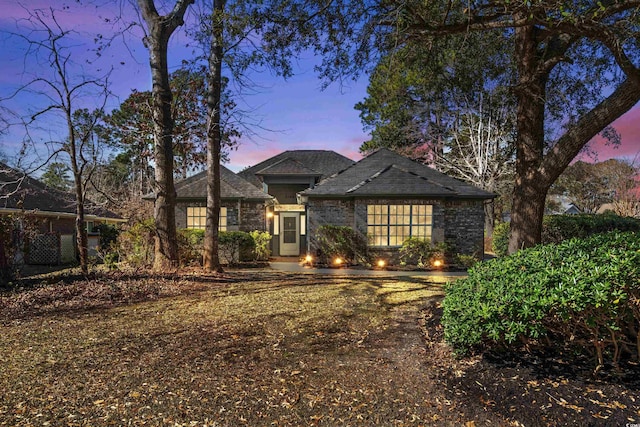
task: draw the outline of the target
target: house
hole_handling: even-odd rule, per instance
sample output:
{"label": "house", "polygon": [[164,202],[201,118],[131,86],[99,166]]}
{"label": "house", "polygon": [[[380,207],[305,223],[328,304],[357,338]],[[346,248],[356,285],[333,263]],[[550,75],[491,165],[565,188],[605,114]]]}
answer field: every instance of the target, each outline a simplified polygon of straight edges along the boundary
{"label": "house", "polygon": [[[219,228],[222,231],[249,231],[266,229],[266,221],[267,207],[273,204],[273,197],[248,182],[225,167],[221,166],[220,180],[221,204]],[[184,180],[177,182],[175,186],[177,195],[176,206],[176,228],[205,229],[206,218],[207,172],[203,171]],[[152,196],[144,197],[153,201]]]}
{"label": "house", "polygon": [[[320,226],[327,224],[349,226],[369,237],[373,250],[393,256],[407,237],[418,237],[449,244],[455,253],[483,255],[484,219],[483,203],[495,195],[449,176],[386,149],[380,149],[357,162],[332,151],[322,150],[302,150],[286,151],[236,174],[223,167],[221,175],[222,210],[220,228],[228,230],[268,230],[272,235],[272,253],[276,256],[299,256],[317,250],[313,237]],[[203,228],[206,202],[206,173],[203,172],[176,184],[178,197],[177,224],[178,228]]]}
{"label": "house", "polygon": [[308,251],[306,206],[298,201],[298,193],[315,186],[323,180],[353,165],[354,161],[333,151],[325,150],[292,150],[276,155],[240,172],[239,175],[273,197],[274,202],[267,212],[268,217],[267,230],[273,235],[272,244],[272,253],[276,256],[298,256]]}
{"label": "house", "polygon": [[[483,203],[496,195],[441,173],[421,163],[414,161],[384,148],[376,151],[340,172],[299,193],[300,197],[306,208],[308,234],[313,237],[317,229],[326,224],[348,226],[367,236],[372,249],[393,258],[406,238],[415,237],[427,239],[433,242],[446,242],[454,253],[483,256],[484,214]],[[316,249],[312,238],[308,243],[311,251]]]}
{"label": "house", "polygon": [[[28,220],[31,226],[35,227],[36,236],[31,236],[29,255],[25,261],[32,264],[55,264],[75,261],[75,230],[76,208],[74,195],[47,186],[43,183],[5,164],[0,163],[0,216],[13,216],[23,221]],[[85,205],[85,222],[88,233],[90,255],[95,255],[99,240],[99,234],[96,230],[96,226],[101,223],[115,224],[127,221],[111,211],[87,201]]]}

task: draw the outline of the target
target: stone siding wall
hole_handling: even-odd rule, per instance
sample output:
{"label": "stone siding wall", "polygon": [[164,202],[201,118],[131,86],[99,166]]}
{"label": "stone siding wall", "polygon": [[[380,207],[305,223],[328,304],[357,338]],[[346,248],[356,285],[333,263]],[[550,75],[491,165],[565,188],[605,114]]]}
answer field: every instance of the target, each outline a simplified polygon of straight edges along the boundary
{"label": "stone siding wall", "polygon": [[481,259],[483,256],[484,224],[484,209],[482,200],[463,200],[459,201],[450,201],[445,204],[445,242],[449,243],[455,248],[455,252],[461,254],[475,255]]}
{"label": "stone siding wall", "polygon": [[256,230],[266,231],[266,205],[262,202],[243,202],[241,204],[239,230],[248,232]]}
{"label": "stone siding wall", "polygon": [[308,221],[307,236],[308,248],[311,253],[316,253],[315,237],[317,229],[324,225],[330,225],[356,227],[354,220],[354,200],[309,199],[307,209]]}
{"label": "stone siding wall", "polygon": [[[434,243],[443,242],[448,243],[453,249],[447,257],[449,263],[455,254],[471,254],[482,257],[484,229],[484,219],[483,200],[461,200],[415,199],[380,199],[334,200],[310,199],[308,205],[309,225],[308,234],[311,252],[315,252],[314,237],[317,229],[321,226],[327,224],[352,227],[365,236],[367,232],[367,205],[374,204],[421,204],[433,206],[432,240]],[[393,262],[397,262],[397,248],[371,248],[374,252],[389,259]]]}
{"label": "stone siding wall", "polygon": [[[240,231],[265,230],[265,206],[263,202],[241,202],[240,207],[240,212],[238,211],[239,207],[238,201],[229,201],[223,200],[220,205],[227,208],[227,231]],[[194,201],[190,202],[181,202],[176,205],[176,225],[179,230],[187,227],[187,207],[206,206],[206,201]]]}

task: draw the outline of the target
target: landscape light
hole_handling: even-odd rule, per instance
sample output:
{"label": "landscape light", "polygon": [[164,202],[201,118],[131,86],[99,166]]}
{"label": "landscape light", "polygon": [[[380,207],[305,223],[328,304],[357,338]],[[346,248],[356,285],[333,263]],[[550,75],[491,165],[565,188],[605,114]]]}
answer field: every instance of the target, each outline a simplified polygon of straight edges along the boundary
{"label": "landscape light", "polygon": [[437,268],[442,266],[443,264],[444,263],[440,260],[436,260],[433,262],[433,266]]}
{"label": "landscape light", "polygon": [[343,262],[343,260],[339,257],[338,257],[334,259],[334,264],[337,265],[341,265]]}
{"label": "landscape light", "polygon": [[310,264],[311,262],[312,264],[313,259],[314,258],[310,255],[308,253],[305,257],[305,262]]}
{"label": "landscape light", "polygon": [[386,265],[386,261],[381,259],[377,261],[377,266],[380,268],[384,268]]}

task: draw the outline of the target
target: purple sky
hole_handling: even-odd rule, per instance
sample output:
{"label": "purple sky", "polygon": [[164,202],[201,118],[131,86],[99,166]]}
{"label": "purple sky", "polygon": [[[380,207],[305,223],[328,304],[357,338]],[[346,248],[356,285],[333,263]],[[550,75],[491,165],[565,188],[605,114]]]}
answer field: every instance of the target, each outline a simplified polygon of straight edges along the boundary
{"label": "purple sky", "polygon": [[[229,166],[236,170],[252,165],[284,150],[303,149],[325,149],[337,151],[353,159],[359,159],[358,148],[367,137],[362,128],[358,112],[352,107],[366,96],[366,79],[362,78],[357,82],[348,82],[346,86],[333,85],[324,91],[320,91],[320,82],[313,70],[315,59],[311,56],[299,60],[295,76],[286,81],[266,73],[254,73],[251,78],[262,87],[258,93],[246,96],[246,101],[255,112],[255,118],[265,130],[256,129],[257,135],[250,140],[246,138],[242,140],[238,150],[231,153]],[[92,67],[84,64],[85,68],[114,66],[111,89],[119,97],[111,102],[111,109],[129,95],[132,89],[150,90],[150,75],[147,52],[138,36],[128,36],[126,49],[119,39]],[[24,74],[25,64],[20,43],[6,37],[6,31],[15,31],[17,18],[25,16],[25,11],[13,0],[0,0],[0,32],[0,60],[3,65],[0,75],[0,98],[5,97],[29,77]],[[72,28],[80,34],[75,46],[84,56],[92,45],[90,34],[98,32],[108,35],[111,29],[100,19],[114,14],[109,8],[78,7],[74,0],[56,1],[57,8],[67,4],[70,8],[58,14],[60,23],[67,28]],[[615,126],[622,135],[622,145],[617,149],[605,146],[599,137],[591,145],[599,152],[598,160],[602,161],[612,157],[634,157],[640,150],[640,107],[636,107],[616,122]],[[0,151],[10,157],[14,155],[24,134],[17,129],[12,134],[0,138]],[[172,66],[176,65],[189,54],[184,47],[186,37],[179,33],[171,40]],[[29,8],[48,7],[52,2],[45,0],[28,0]],[[23,108],[34,99],[23,97],[8,106]],[[26,66],[28,71],[37,69],[29,62]],[[42,136],[43,140],[52,137],[48,134]]]}
{"label": "purple sky", "polygon": [[[253,165],[284,150],[303,149],[327,149],[336,151],[353,159],[359,159],[358,148],[367,137],[362,128],[357,111],[352,107],[365,97],[366,89],[366,78],[356,82],[349,81],[341,87],[335,84],[324,90],[320,89],[320,82],[313,70],[316,60],[311,54],[296,62],[296,74],[286,81],[267,72],[253,74],[251,79],[259,85],[257,92],[243,96],[242,107],[252,111],[252,121],[260,123],[253,136],[243,138],[238,149],[231,152],[229,168],[237,170]],[[139,37],[130,36],[127,41],[127,47],[118,41],[96,64],[104,69],[113,64],[115,68],[113,72],[111,89],[118,97],[110,102],[111,108],[115,107],[130,94],[132,89],[149,90],[151,83],[147,52]],[[112,30],[99,19],[109,15],[109,10],[76,7],[73,1],[68,1],[70,8],[67,12],[57,12],[58,20],[67,28],[72,28],[86,38],[77,42],[76,49],[89,58],[87,50],[92,44],[90,34],[100,31],[105,34]],[[8,42],[4,36],[0,41],[0,60],[3,64],[3,70],[0,74],[0,97],[4,97],[18,85],[28,80],[24,73],[22,46],[13,39]],[[1,11],[0,26],[1,31],[15,31],[16,26],[15,19],[26,15],[25,10],[11,0],[0,0]],[[190,53],[184,46],[187,38],[181,34],[175,34],[170,47],[171,67],[175,68]],[[15,153],[24,132],[16,128],[9,136],[1,137],[0,151],[10,157]],[[30,0],[29,8],[46,7],[51,3],[43,0]],[[23,97],[10,105],[24,108],[33,98]],[[43,140],[51,139],[51,135],[44,134]],[[33,69],[33,65],[29,64],[26,69]]]}

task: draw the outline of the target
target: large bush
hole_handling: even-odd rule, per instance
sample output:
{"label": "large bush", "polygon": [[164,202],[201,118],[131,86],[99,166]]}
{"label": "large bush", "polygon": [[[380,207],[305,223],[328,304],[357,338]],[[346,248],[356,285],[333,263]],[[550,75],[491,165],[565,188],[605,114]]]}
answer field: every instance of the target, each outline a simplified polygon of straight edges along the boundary
{"label": "large bush", "polygon": [[254,242],[253,260],[258,261],[268,261],[271,254],[270,244],[272,237],[270,233],[265,231],[254,230],[249,233],[252,238]]}
{"label": "large bush", "polygon": [[[542,244],[556,243],[573,238],[583,238],[595,234],[604,233],[616,230],[621,231],[631,231],[640,232],[640,220],[628,217],[621,217],[610,213],[605,214],[554,215],[545,216],[543,220],[542,235]],[[509,223],[502,223],[495,227],[493,238],[493,249],[497,256],[502,256],[507,255],[509,234]]]}
{"label": "large bush", "polygon": [[178,231],[178,252],[181,265],[201,265],[202,261],[202,254],[205,230],[201,229],[182,229]]}
{"label": "large bush", "polygon": [[318,228],[315,236],[315,240],[318,250],[319,262],[329,264],[334,259],[339,257],[349,264],[356,264],[369,265],[370,263],[368,248],[367,238],[350,227],[344,226],[324,225]]}
{"label": "large bush", "polygon": [[102,262],[110,268],[114,268],[119,259],[119,255],[117,247],[117,241],[120,231],[116,226],[110,224],[103,223],[96,225],[95,230],[100,233],[97,253]]}
{"label": "large bush", "polygon": [[218,244],[219,242],[219,252],[223,262],[225,262],[229,265],[235,265],[242,261],[250,260],[255,247],[255,243],[252,237],[249,233],[240,231],[221,231],[219,234]]}
{"label": "large bush", "polygon": [[446,250],[446,243],[432,243],[431,241],[419,238],[408,238],[403,243],[399,250],[399,254],[401,265],[413,265],[422,268],[430,268],[436,259],[442,260],[444,258]]}
{"label": "large bush", "polygon": [[640,359],[640,233],[628,232],[613,232],[594,235],[584,239],[570,239],[557,244],[542,245],[517,252],[513,255],[478,264],[470,270],[468,278],[448,285],[443,303],[443,323],[446,339],[459,352],[465,352],[474,347],[508,346],[518,344],[543,347],[568,346],[576,352],[587,351],[594,355],[600,366],[608,360],[616,364],[624,354]]}
{"label": "large bush", "polygon": [[117,242],[118,257],[120,262],[123,262],[134,268],[151,266],[153,262],[154,249],[155,224],[153,219],[147,219],[142,221],[134,223],[127,229],[123,231],[118,235]]}

